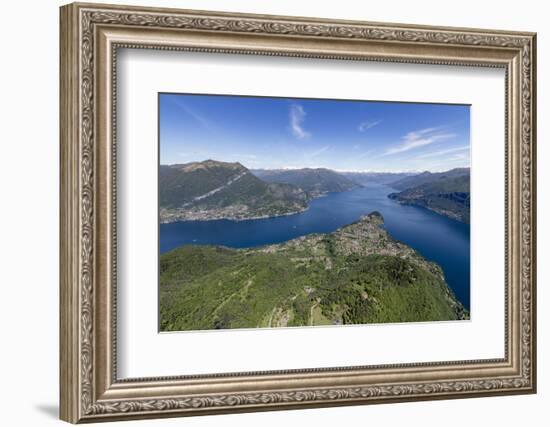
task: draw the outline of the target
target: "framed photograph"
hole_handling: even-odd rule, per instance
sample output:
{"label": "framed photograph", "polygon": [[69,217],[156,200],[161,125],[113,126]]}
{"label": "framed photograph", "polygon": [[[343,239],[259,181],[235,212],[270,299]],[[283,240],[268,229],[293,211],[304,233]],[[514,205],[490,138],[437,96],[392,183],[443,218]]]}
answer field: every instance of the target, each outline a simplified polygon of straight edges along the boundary
{"label": "framed photograph", "polygon": [[535,34],[527,33],[87,4],[73,4],[61,7],[61,213],[60,354],[61,418],[71,423],[526,393],[536,392],[536,311]]}

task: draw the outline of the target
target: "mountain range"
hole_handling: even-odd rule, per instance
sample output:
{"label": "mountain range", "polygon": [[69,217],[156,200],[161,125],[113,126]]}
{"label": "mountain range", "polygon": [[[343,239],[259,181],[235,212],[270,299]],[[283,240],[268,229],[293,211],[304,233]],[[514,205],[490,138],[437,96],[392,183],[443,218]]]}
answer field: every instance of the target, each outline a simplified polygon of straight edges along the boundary
{"label": "mountain range", "polygon": [[416,175],[416,173],[412,172],[395,172],[397,173],[389,172],[340,172],[340,174],[352,181],[362,185],[378,184],[387,185],[402,179]]}
{"label": "mountain range", "polygon": [[275,169],[271,170],[261,169],[251,170],[252,173],[264,181],[271,183],[282,183],[295,185],[307,192],[313,197],[326,193],[348,191],[360,187],[358,183],[337,172],[324,168],[304,168],[300,169]]}
{"label": "mountain range", "polygon": [[388,197],[401,203],[419,206],[460,221],[469,223],[470,211],[470,168],[460,168],[438,173],[425,172],[417,174],[409,173],[345,172],[337,172],[324,168],[280,169],[269,170],[263,169],[249,170],[241,164],[209,160],[199,162],[159,166],[159,201],[160,219],[162,223],[186,220],[200,220],[229,219],[238,220],[264,218],[298,213],[307,209],[311,200],[326,193],[347,191],[374,184],[385,184],[399,191],[391,193]]}
{"label": "mountain range", "polygon": [[161,222],[171,222],[181,220],[205,220],[226,218],[237,219],[245,219],[267,217],[297,213],[307,208],[310,197],[305,191],[296,186],[279,183],[267,183],[254,176],[249,170],[239,163],[231,163],[208,160],[180,165],[161,165],[159,171],[159,201]]}
{"label": "mountain range", "polygon": [[438,213],[465,223],[470,223],[470,168],[457,168],[446,172],[436,173],[424,172],[420,174],[404,178],[390,184],[392,187],[402,191],[389,194],[389,197],[401,203],[419,206],[429,209]]}
{"label": "mountain range", "polygon": [[297,213],[307,209],[310,200],[326,193],[352,190],[362,186],[331,170],[321,168],[315,169],[308,168],[293,170],[250,170],[239,163],[231,163],[212,160],[172,165],[161,165],[159,171],[159,196],[160,218],[162,223],[186,220],[198,220],[229,219],[238,220],[263,218]]}
{"label": "mountain range", "polygon": [[[469,180],[470,172],[470,168],[457,168],[447,171],[434,173],[427,171],[418,174],[414,174],[391,182],[391,186],[396,189],[401,190],[417,187],[424,184],[438,185],[440,190],[444,191],[448,189],[453,185],[452,180],[454,179],[467,177]],[[449,188],[443,188],[447,185]]]}

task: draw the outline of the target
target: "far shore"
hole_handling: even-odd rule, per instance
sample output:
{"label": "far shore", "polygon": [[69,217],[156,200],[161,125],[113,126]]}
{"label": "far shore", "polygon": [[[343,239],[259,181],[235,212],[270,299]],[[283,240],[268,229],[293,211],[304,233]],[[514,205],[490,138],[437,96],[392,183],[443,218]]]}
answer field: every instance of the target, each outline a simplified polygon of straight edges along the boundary
{"label": "far shore", "polygon": [[167,224],[176,222],[207,221],[223,220],[240,221],[254,220],[274,218],[294,215],[305,212],[309,209],[309,205],[302,209],[276,214],[272,214],[244,216],[226,215],[222,214],[216,215],[216,211],[209,211],[189,212],[189,211],[178,213],[169,214],[168,219],[166,216],[160,215],[160,224]]}
{"label": "far shore", "polygon": [[[235,221],[241,221],[265,219],[274,218],[299,214],[309,210],[310,207],[309,202],[306,207],[287,212],[275,214],[271,214],[243,216],[243,214],[233,214],[233,215],[213,210],[207,210],[195,211],[183,208],[175,209],[171,209],[161,208],[159,216],[160,220],[159,219],[160,224],[166,224],[178,222],[228,220]],[[325,192],[312,194],[310,200],[325,197],[330,193]]]}

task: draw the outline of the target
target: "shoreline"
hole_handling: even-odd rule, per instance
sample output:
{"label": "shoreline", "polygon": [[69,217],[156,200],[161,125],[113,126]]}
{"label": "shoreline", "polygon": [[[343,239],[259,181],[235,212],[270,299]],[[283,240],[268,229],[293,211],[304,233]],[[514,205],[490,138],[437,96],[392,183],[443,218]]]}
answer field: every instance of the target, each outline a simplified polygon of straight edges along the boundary
{"label": "shoreline", "polygon": [[[205,220],[197,222],[191,222],[195,220],[180,221],[171,221],[174,225],[174,231],[178,229],[178,222],[181,224],[182,229],[187,230],[204,223],[203,226],[204,233],[209,233],[210,226],[214,231],[218,225],[224,229],[235,230],[241,230],[244,234],[254,229],[254,218],[238,218],[235,219],[223,218],[218,219],[228,219],[227,222],[220,222],[215,225],[211,225]],[[467,282],[467,277],[463,280],[460,275],[458,280],[454,273],[447,277],[448,271],[445,256],[437,256],[432,260],[442,267],[445,273],[446,280],[455,295],[465,306],[465,308],[469,306],[468,289],[464,290],[463,284]],[[176,247],[194,244],[207,244],[223,246],[231,248],[240,248],[244,246],[233,244],[231,238],[211,236],[204,237],[201,233],[194,235],[189,235],[185,242],[177,240],[174,244],[168,244],[165,249],[170,250]],[[293,224],[297,223],[299,216],[292,217],[300,212],[293,213],[289,212],[278,216],[283,218],[276,222],[267,221],[259,222],[264,230],[274,226],[280,222],[284,224],[288,221],[290,224],[288,233],[292,236],[281,241],[291,240],[297,237],[313,233],[326,233],[326,230],[320,232],[315,225],[311,230],[308,228],[296,233],[291,229]],[[399,235],[399,233],[393,234],[395,230],[389,229],[388,230],[396,240],[403,242],[422,254],[425,252],[418,246],[415,235],[409,239]],[[308,209],[314,211],[312,215],[316,218],[318,207],[320,205],[323,212],[323,205],[331,206],[330,210],[337,216],[339,210],[346,209],[344,204],[340,209],[331,201],[321,201],[321,205],[314,203],[309,204]],[[441,218],[436,221],[443,221],[442,224],[450,224],[450,222],[466,225],[468,225],[440,214],[424,207],[420,210],[426,212],[422,215],[436,214],[437,218]],[[387,197],[387,192],[391,191],[391,187],[386,185],[374,185],[370,187],[374,196],[385,194],[384,198]],[[281,243],[278,239],[275,241],[266,241],[260,237],[261,242],[257,239],[253,239],[252,243],[245,247],[253,247]],[[161,233],[169,233],[166,235],[172,235],[172,227],[160,227]],[[255,219],[267,219],[276,217],[274,215]],[[412,214],[407,211],[403,211],[405,218]],[[377,205],[369,206],[370,209],[379,210]],[[371,192],[365,189],[367,195],[371,195]],[[396,199],[391,202],[397,202],[396,209],[399,204]],[[419,227],[424,230],[428,225]],[[453,231],[453,237],[459,231]],[[382,207],[386,202],[381,201]],[[192,241],[193,237],[199,240]],[[349,198],[345,196],[345,201]],[[328,214],[323,213],[323,217]],[[250,219],[250,223],[245,221]],[[427,234],[430,230],[425,230]],[[324,196],[330,196],[329,193]],[[216,220],[219,218],[209,219]],[[458,230],[462,230],[461,226]],[[344,223],[349,225],[349,222]],[[419,208],[422,206],[415,206]],[[437,219],[431,218],[435,221]],[[354,199],[352,195],[351,199]]]}
{"label": "shoreline", "polygon": [[[395,193],[389,193],[387,197],[392,200],[402,205],[413,206],[425,209],[429,211],[433,212],[446,218],[454,220],[463,224],[471,225],[469,221],[464,221],[461,215],[453,211],[447,210],[446,209],[429,206],[430,205],[417,201],[423,199],[412,199],[414,198],[407,199],[399,197],[399,193],[393,192]],[[468,218],[470,217],[468,214]]]}
{"label": "shoreline", "polygon": [[302,213],[310,209],[309,205],[303,209],[298,210],[290,212],[283,213],[275,215],[259,215],[247,217],[225,216],[220,216],[210,217],[206,218],[198,216],[195,218],[176,218],[167,220],[159,219],[159,224],[169,224],[179,222],[190,222],[199,221],[204,222],[221,220],[225,220],[239,222],[250,220],[254,220],[267,219],[281,217],[290,216]]}
{"label": "shoreline", "polygon": [[[224,220],[239,222],[250,220],[254,220],[267,219],[288,216],[299,214],[305,212],[310,209],[310,201],[327,196],[331,193],[329,192],[312,195],[311,199],[309,199],[306,207],[302,209],[290,212],[273,215],[257,215],[245,217],[223,215],[219,216],[201,217],[197,213],[196,217],[192,217],[194,214],[182,214],[182,217],[171,219],[162,219],[159,210],[159,224],[169,224],[177,222],[186,222],[201,221],[205,222],[209,221]],[[352,191],[351,189],[346,191]],[[208,215],[205,211],[206,215]]]}
{"label": "shoreline", "polygon": [[398,203],[404,205],[417,207],[425,209],[429,211],[437,214],[446,218],[451,219],[458,222],[463,224],[470,225],[470,223],[462,220],[461,216],[451,211],[440,209],[435,208],[411,201],[406,200],[392,199]]}

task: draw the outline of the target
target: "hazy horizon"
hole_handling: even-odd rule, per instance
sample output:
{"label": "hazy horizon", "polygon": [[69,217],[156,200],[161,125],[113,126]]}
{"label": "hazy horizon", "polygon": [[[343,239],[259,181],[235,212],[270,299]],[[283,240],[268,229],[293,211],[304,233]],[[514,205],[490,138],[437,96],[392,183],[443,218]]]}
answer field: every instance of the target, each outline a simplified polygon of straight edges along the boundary
{"label": "hazy horizon", "polygon": [[200,162],[209,159],[231,163],[238,162],[249,169],[282,169],[325,168],[339,172],[394,173],[440,172],[470,166],[470,107],[465,105],[285,98],[256,97],[224,95],[159,94],[159,115],[160,163],[164,165]]}
{"label": "hazy horizon", "polygon": [[398,174],[407,173],[420,173],[427,172],[436,173],[449,171],[453,169],[470,169],[470,166],[456,167],[449,169],[435,170],[404,170],[392,171],[370,170],[347,170],[333,169],[321,166],[317,167],[313,166],[297,167],[267,168],[250,167],[240,161],[235,161],[231,162],[222,160],[208,158],[206,159],[180,163],[161,163],[160,166],[168,166],[183,165],[195,163],[200,163],[208,161],[213,161],[225,163],[238,163],[250,170],[263,170],[267,171],[282,170],[290,170],[313,169],[326,169],[341,173],[377,173],[381,174],[386,173]]}

